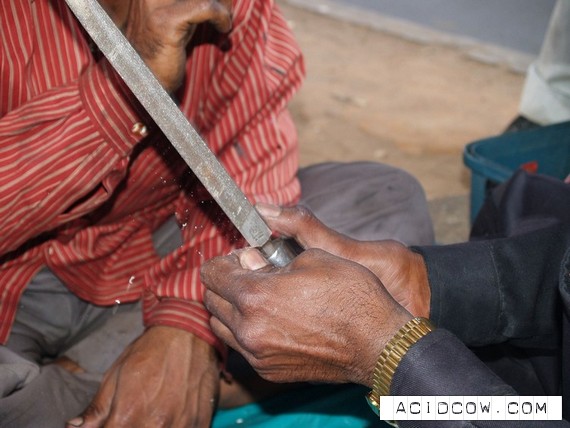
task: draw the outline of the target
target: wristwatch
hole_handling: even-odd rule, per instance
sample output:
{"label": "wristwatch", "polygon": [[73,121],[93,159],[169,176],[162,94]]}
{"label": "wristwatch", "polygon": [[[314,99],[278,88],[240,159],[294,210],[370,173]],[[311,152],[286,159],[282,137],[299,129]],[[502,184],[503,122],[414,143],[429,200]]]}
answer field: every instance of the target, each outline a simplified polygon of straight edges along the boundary
{"label": "wristwatch", "polygon": [[392,381],[395,372],[400,362],[411,347],[420,339],[435,329],[434,325],[427,318],[417,317],[407,322],[393,337],[384,348],[379,357],[373,373],[372,389],[367,395],[367,401],[374,412],[379,415],[380,397],[389,395]]}

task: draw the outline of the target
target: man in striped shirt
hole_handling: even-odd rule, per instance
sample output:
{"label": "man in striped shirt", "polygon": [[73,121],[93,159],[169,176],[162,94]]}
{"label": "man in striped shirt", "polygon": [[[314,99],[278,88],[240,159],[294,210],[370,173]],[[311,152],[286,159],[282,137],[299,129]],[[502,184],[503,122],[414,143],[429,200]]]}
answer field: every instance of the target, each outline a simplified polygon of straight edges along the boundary
{"label": "man in striped shirt", "polygon": [[[56,278],[83,301],[100,306],[120,307],[141,299],[146,332],[129,348],[109,376],[113,379],[130,377],[133,372],[150,373],[144,378],[152,395],[148,396],[172,424],[185,425],[190,419],[209,420],[219,381],[216,352],[226,352],[208,328],[208,315],[203,306],[199,270],[202,260],[227,252],[240,241],[207,194],[150,121],[109,65],[92,44],[62,0],[10,0],[2,3],[0,14],[0,163],[1,266],[0,340],[18,349],[10,332],[24,288],[33,282],[54,283]],[[299,49],[273,1],[153,1],[100,1],[197,128],[244,191],[253,199],[291,204],[299,196],[295,131],[285,105],[302,80],[303,65]],[[161,259],[153,248],[152,231],[173,216],[181,227],[183,244]],[[140,384],[117,383],[116,391],[102,391],[112,406],[122,410],[120,398],[126,394],[142,396]],[[145,403],[138,399],[140,408],[130,408],[142,418]],[[62,348],[72,343],[74,332],[67,332]],[[126,414],[109,414],[109,421]],[[18,419],[4,421],[18,426]],[[36,360],[47,355],[33,355]]]}
{"label": "man in striped shirt", "polygon": [[[73,426],[166,426],[209,425],[219,388],[220,363],[227,351],[209,328],[199,273],[201,262],[243,244],[241,238],[135,100],[133,96],[86,35],[62,0],[5,0],[0,9],[0,343],[7,345],[0,348],[0,426],[29,426],[53,426],[81,413],[99,386],[102,372],[107,374],[87,411],[69,423]],[[147,0],[141,1],[99,0],[250,199],[255,202],[290,204],[299,200],[296,132],[285,106],[302,81],[304,70],[300,50],[273,0]],[[38,391],[53,391],[49,396],[38,397]],[[132,317],[142,312],[143,323]],[[52,384],[67,386],[54,391]]]}

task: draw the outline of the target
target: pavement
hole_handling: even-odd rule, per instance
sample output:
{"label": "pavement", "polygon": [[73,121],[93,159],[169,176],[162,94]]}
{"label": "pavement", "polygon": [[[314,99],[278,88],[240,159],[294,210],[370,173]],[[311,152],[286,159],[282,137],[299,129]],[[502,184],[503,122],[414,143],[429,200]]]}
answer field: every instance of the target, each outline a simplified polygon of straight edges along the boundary
{"label": "pavement", "polygon": [[290,24],[305,55],[307,77],[303,87],[291,103],[291,110],[299,132],[301,165],[327,161],[373,160],[390,164],[406,170],[418,178],[425,189],[439,244],[458,242],[467,239],[469,228],[470,170],[463,165],[463,150],[467,143],[500,134],[516,115],[526,68],[533,59],[534,54],[439,30],[376,12],[363,13],[326,0],[307,2],[299,0],[277,0]]}
{"label": "pavement", "polygon": [[337,17],[344,20],[359,20],[364,24],[381,27],[387,18],[410,24],[444,35],[449,38],[468,39],[474,42],[534,55],[538,53],[556,0],[476,0],[397,0],[316,0],[309,2],[302,0],[292,0],[291,3]]}

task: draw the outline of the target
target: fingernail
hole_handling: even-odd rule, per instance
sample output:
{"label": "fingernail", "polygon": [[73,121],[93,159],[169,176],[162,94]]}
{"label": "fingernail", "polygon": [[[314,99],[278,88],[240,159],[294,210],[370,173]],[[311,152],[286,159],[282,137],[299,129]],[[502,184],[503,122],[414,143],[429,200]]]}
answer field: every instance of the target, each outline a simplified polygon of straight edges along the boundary
{"label": "fingernail", "polygon": [[278,217],[281,213],[281,207],[275,205],[264,203],[258,203],[257,202],[256,207],[258,211],[262,216],[271,218]]}
{"label": "fingernail", "polygon": [[67,425],[70,425],[74,427],[80,427],[83,425],[84,421],[83,417],[77,417],[67,422]]}
{"label": "fingernail", "polygon": [[250,250],[246,250],[240,253],[239,256],[240,265],[245,269],[253,270],[257,270],[268,265],[268,263],[263,256],[256,250],[252,249]]}

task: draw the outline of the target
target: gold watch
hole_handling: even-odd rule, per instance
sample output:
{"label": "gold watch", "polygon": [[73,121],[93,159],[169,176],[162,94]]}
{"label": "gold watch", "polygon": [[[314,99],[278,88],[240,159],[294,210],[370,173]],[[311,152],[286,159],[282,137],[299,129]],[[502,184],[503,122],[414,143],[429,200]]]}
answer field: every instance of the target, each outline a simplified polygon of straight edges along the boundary
{"label": "gold watch", "polygon": [[373,374],[372,389],[367,396],[367,400],[374,411],[378,414],[380,403],[380,397],[389,395],[392,381],[395,372],[400,362],[412,345],[413,345],[420,339],[435,329],[434,325],[426,318],[416,317],[406,323],[394,336],[385,347],[379,357]]}

